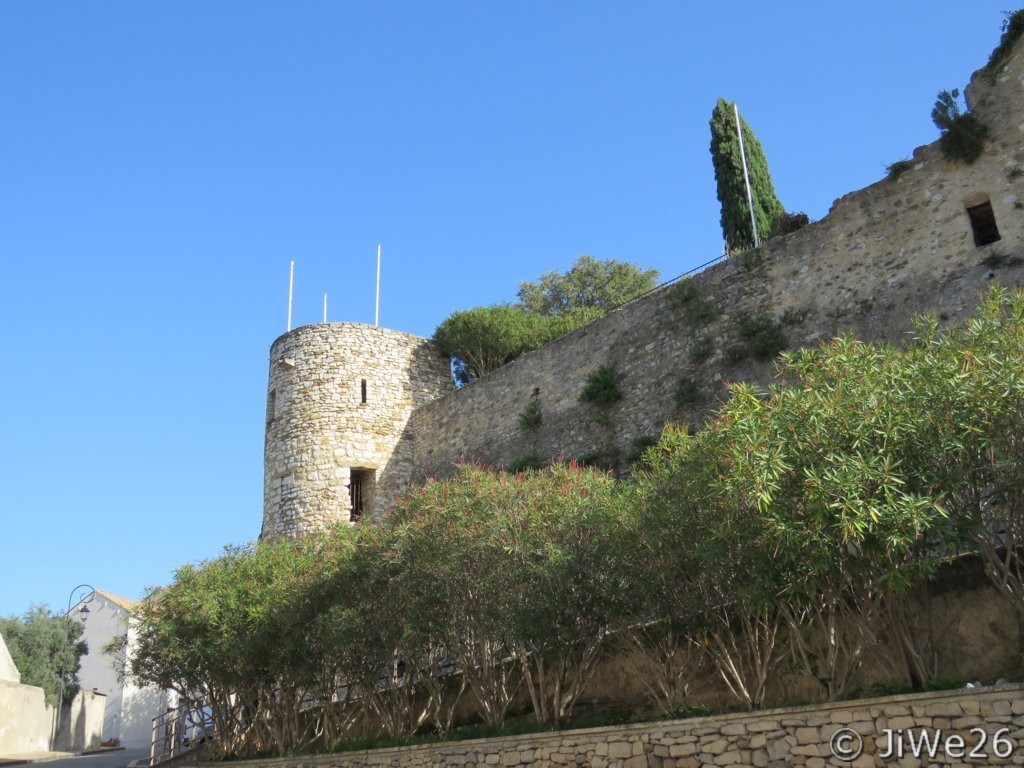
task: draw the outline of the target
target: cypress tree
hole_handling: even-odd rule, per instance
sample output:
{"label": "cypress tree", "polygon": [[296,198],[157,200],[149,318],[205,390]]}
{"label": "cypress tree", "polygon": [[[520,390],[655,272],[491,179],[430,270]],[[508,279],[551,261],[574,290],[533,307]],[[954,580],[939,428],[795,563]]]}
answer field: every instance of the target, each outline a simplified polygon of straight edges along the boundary
{"label": "cypress tree", "polygon": [[[733,104],[720,97],[713,111],[710,123],[712,139],[710,147],[715,171],[718,198],[721,204],[721,226],[730,254],[755,246],[743,173],[743,166],[737,134]],[[785,213],[784,207],[776,195],[763,150],[749,125],[741,116],[740,120],[743,132],[743,140],[754,203],[758,234],[762,241],[770,237],[780,219]]]}

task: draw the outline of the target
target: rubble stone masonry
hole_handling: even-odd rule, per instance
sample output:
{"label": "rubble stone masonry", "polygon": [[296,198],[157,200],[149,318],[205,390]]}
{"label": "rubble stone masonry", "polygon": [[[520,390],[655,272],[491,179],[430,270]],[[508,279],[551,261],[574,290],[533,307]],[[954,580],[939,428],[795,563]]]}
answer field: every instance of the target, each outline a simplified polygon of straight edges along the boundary
{"label": "rubble stone masonry", "polygon": [[740,766],[763,768],[845,766],[863,768],[888,765],[1024,765],[1024,686],[1013,686],[888,697],[801,708],[776,709],[749,713],[531,735],[303,757],[242,761],[232,765],[266,768],[493,768],[584,766],[595,768],[684,768]]}
{"label": "rubble stone masonry", "polygon": [[[937,143],[915,149],[909,170],[838,199],[827,216],[792,234],[771,240],[755,251],[730,258],[687,280],[696,297],[711,310],[698,324],[681,308],[676,286],[666,286],[455,391],[451,389],[447,364],[425,339],[353,323],[320,324],[298,328],[274,341],[271,356],[265,459],[264,535],[297,535],[349,517],[352,471],[360,470],[361,486],[373,495],[372,514],[382,514],[396,492],[431,476],[446,476],[461,457],[500,467],[533,453],[541,461],[587,457],[624,469],[640,438],[655,438],[669,422],[700,423],[726,395],[726,382],[770,382],[774,364],[735,353],[742,324],[757,319],[778,324],[791,346],[810,346],[847,330],[865,339],[906,340],[915,315],[928,311],[948,322],[964,319],[977,304],[979,293],[994,283],[1024,286],[1024,44],[1019,44],[994,78],[977,72],[967,90],[972,109],[991,131],[985,151],[973,165],[944,160]],[[616,368],[623,399],[606,413],[578,400],[588,375],[604,364]],[[970,209],[990,207],[1000,239],[978,247]],[[541,409],[540,425],[522,430],[519,416],[533,403]],[[805,158],[828,174],[827,158]],[[361,381],[367,381],[367,403],[361,402]]]}
{"label": "rubble stone masonry", "polygon": [[406,488],[412,472],[413,446],[406,425],[414,407],[439,397],[451,383],[448,362],[423,338],[357,323],[333,323],[302,326],[278,338],[271,347],[266,423],[263,536],[298,536],[350,518],[352,471],[361,471],[368,514],[381,515],[391,498]]}

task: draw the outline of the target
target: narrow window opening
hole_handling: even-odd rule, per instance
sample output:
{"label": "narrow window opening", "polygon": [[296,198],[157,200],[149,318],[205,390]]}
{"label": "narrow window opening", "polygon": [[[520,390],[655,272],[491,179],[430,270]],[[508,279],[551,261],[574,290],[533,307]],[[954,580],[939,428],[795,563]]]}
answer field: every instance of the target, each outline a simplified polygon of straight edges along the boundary
{"label": "narrow window opening", "polygon": [[350,470],[350,522],[357,522],[371,511],[374,495],[375,471],[371,469],[354,469]]}
{"label": "narrow window opening", "polygon": [[975,246],[980,247],[999,241],[1001,236],[998,230],[993,209],[990,201],[986,199],[985,201],[975,205],[969,206],[966,209],[972,229]]}
{"label": "narrow window opening", "polygon": [[276,413],[276,390],[271,390],[268,397],[266,420],[268,424],[273,421]]}
{"label": "narrow window opening", "polygon": [[367,381],[362,379],[361,384],[361,403],[366,404],[367,402]]}

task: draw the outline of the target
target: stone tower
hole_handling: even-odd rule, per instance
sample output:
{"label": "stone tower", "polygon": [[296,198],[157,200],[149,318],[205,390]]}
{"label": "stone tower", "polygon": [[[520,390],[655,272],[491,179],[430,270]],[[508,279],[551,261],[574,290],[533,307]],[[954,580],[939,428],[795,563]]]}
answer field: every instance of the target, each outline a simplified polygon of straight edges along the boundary
{"label": "stone tower", "polygon": [[407,423],[414,408],[442,396],[449,388],[451,379],[448,361],[424,338],[358,323],[327,323],[302,326],[279,337],[271,346],[264,462],[264,517],[261,537],[298,536],[315,531],[338,521],[355,521],[364,516],[378,517],[385,512],[392,498],[409,486],[413,461],[413,437]]}

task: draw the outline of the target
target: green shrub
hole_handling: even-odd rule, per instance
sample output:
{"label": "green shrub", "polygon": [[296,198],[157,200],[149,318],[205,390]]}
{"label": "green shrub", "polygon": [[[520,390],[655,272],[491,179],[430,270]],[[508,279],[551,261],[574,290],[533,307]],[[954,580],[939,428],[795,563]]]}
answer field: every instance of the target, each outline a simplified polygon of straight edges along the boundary
{"label": "green shrub", "polygon": [[516,457],[506,465],[506,471],[511,474],[517,474],[529,470],[538,470],[543,468],[544,464],[538,454],[534,453],[530,453]]}
{"label": "green shrub", "polygon": [[951,162],[960,161],[970,164],[977,160],[983,150],[990,129],[971,112],[961,111],[958,100],[960,94],[958,88],[951,91],[943,91],[939,92],[932,114],[932,119],[941,132],[939,143],[944,157]]}
{"label": "green shrub", "polygon": [[698,402],[702,400],[702,394],[700,388],[695,380],[689,377],[684,377],[679,380],[675,394],[675,402],[677,406],[681,408]]}
{"label": "green shrub", "polygon": [[912,169],[914,164],[910,159],[901,159],[887,166],[886,165],[887,176],[890,180],[895,181],[901,176]]}
{"label": "green shrub", "polygon": [[618,375],[614,366],[608,365],[603,365],[587,376],[586,383],[579,397],[579,401],[602,407],[609,407],[622,400],[623,396],[618,383]]}
{"label": "green shrub", "polygon": [[781,235],[786,235],[801,229],[809,224],[810,220],[807,214],[803,212],[783,212],[777,218],[768,237],[773,237]]}
{"label": "green shrub", "polygon": [[766,315],[745,315],[737,318],[736,331],[739,340],[727,348],[725,354],[727,362],[734,364],[751,357],[758,360],[770,360],[788,347],[788,340],[780,324]]}
{"label": "green shrub", "polygon": [[576,463],[581,467],[590,467],[607,472],[613,472],[616,467],[616,462],[614,457],[609,452],[601,451],[592,451],[581,455],[576,459]]}
{"label": "green shrub", "polygon": [[809,314],[809,309],[806,308],[798,309],[792,307],[785,310],[781,319],[782,325],[798,325],[804,322]]}
{"label": "green shrub", "polygon": [[927,680],[922,687],[924,691],[934,691],[955,690],[964,688],[966,684],[966,680],[959,677],[939,677]]}
{"label": "green shrub", "polygon": [[442,354],[459,360],[463,365],[453,369],[460,384],[488,373],[566,333],[590,322],[600,316],[600,310],[576,310],[564,316],[544,316],[508,305],[498,305],[455,312],[444,320],[434,332],[433,340]]}
{"label": "green shrub", "polygon": [[991,269],[1020,266],[1024,261],[1023,257],[1016,255],[1010,256],[998,250],[992,250],[981,262],[982,265]]}
{"label": "green shrub", "polygon": [[647,449],[658,444],[658,437],[653,435],[640,435],[633,439],[631,445],[631,450],[627,457],[627,462],[631,465],[638,463],[642,460]]}
{"label": "green shrub", "polygon": [[714,349],[713,342],[709,339],[701,339],[694,343],[690,353],[690,360],[695,363],[700,363],[707,359],[712,353]]}
{"label": "green shrub", "polygon": [[667,302],[670,307],[680,313],[685,324],[692,328],[700,328],[714,320],[718,315],[718,310],[712,303],[702,296],[700,291],[696,284],[689,280],[684,280],[668,289]]}
{"label": "green shrub", "polygon": [[998,46],[993,50],[987,63],[985,69],[989,77],[990,82],[994,82],[999,68],[1007,58],[1015,43],[1024,33],[1024,8],[1015,12],[1005,12],[1005,17],[1002,26],[1002,34]]}
{"label": "green shrub", "polygon": [[522,431],[529,431],[537,428],[542,422],[542,414],[539,402],[534,398],[519,415],[519,426]]}

